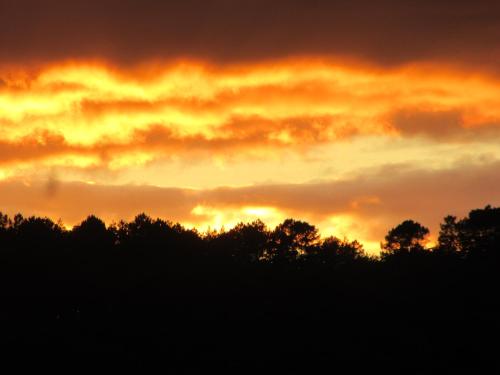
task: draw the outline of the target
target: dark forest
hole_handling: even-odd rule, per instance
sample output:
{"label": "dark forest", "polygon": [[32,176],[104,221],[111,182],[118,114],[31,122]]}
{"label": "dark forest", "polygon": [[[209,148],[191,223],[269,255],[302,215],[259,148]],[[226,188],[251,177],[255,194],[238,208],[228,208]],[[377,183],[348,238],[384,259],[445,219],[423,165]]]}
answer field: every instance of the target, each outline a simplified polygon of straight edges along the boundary
{"label": "dark forest", "polygon": [[470,373],[499,363],[494,341],[497,337],[499,304],[498,291],[500,240],[500,208],[488,207],[473,210],[464,218],[444,217],[436,248],[427,248],[423,245],[429,229],[415,221],[407,220],[389,230],[383,242],[380,257],[368,256],[358,242],[331,237],[320,238],[317,228],[306,222],[289,218],[272,230],[260,221],[242,223],[227,231],[201,233],[170,222],[140,214],[129,222],[122,221],[108,226],[97,217],[91,215],[70,231],[47,218],[0,215],[1,338],[2,352],[23,362],[27,357],[51,363],[54,359],[76,361],[84,358],[135,365],[160,359],[174,369],[191,372],[205,372],[207,364],[231,363],[231,370],[242,372],[272,362],[288,372],[307,372],[318,366],[334,369],[342,365],[355,369],[359,366],[375,366],[403,373],[439,373],[443,370]]}

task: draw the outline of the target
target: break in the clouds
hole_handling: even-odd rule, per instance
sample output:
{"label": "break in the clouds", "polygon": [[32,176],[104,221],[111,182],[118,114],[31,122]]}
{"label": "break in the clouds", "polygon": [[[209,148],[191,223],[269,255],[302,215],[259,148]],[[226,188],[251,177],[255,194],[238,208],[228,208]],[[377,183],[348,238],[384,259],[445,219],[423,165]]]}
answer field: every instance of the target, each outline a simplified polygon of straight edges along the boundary
{"label": "break in the clouds", "polygon": [[[288,216],[302,217],[319,224],[322,232],[356,237],[373,246],[395,222],[412,216],[435,229],[440,218],[447,213],[466,214],[465,210],[488,203],[497,204],[500,149],[500,76],[497,69],[500,55],[500,4],[495,1],[298,1],[174,1],[132,0],[70,1],[0,0],[0,211],[44,214],[74,224],[92,211],[110,222],[144,211],[199,227],[228,225],[260,217],[272,225]],[[404,165],[404,169],[387,166]]]}

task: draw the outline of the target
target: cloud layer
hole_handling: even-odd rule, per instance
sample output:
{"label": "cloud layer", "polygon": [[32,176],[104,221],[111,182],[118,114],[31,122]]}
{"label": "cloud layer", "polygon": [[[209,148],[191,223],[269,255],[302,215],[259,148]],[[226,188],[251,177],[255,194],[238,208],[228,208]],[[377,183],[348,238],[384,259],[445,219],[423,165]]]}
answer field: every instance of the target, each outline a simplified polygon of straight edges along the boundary
{"label": "cloud layer", "polygon": [[0,61],[11,63],[95,58],[127,64],[153,59],[192,58],[222,62],[237,62],[309,55],[347,56],[385,66],[418,61],[446,61],[475,66],[480,65],[497,72],[500,4],[493,0],[453,0],[436,1],[384,0],[375,2],[368,0],[277,0],[271,2],[262,0],[243,1],[215,0],[209,1],[187,0],[178,1],[132,0],[70,1],[2,0],[0,6]]}
{"label": "cloud layer", "polygon": [[141,212],[169,219],[204,229],[208,226],[233,225],[240,220],[251,220],[259,217],[273,226],[288,216],[306,219],[319,226],[324,234],[333,233],[340,236],[346,235],[360,240],[376,251],[373,247],[391,227],[408,218],[413,218],[432,228],[433,234],[437,236],[438,224],[446,214],[465,215],[469,210],[489,204],[500,205],[500,161],[493,161],[488,163],[458,165],[453,168],[442,170],[422,170],[403,165],[391,165],[345,180],[300,184],[257,185],[238,188],[223,187],[214,189],[201,189],[163,188],[148,186],[112,186],[48,181],[28,183],[16,180],[7,180],[0,183],[0,205],[3,210],[12,214],[19,211],[29,214],[47,215],[55,218],[60,217],[68,224],[74,225],[92,212],[109,221],[130,218]]}
{"label": "cloud layer", "polygon": [[6,71],[0,89],[0,167],[19,162],[101,167],[116,169],[135,162],[139,164],[175,155],[188,161],[212,155],[251,157],[288,150],[301,153],[320,145],[366,136],[423,138],[430,142],[454,142],[491,141],[499,136],[500,124],[500,89],[498,83],[460,71],[442,71],[437,68],[421,67],[381,70],[346,66],[321,60],[299,59],[276,62],[271,64],[225,67],[192,62],[182,62],[157,68],[153,73],[146,70],[122,71],[101,65],[78,63],[54,65],[32,74]]}

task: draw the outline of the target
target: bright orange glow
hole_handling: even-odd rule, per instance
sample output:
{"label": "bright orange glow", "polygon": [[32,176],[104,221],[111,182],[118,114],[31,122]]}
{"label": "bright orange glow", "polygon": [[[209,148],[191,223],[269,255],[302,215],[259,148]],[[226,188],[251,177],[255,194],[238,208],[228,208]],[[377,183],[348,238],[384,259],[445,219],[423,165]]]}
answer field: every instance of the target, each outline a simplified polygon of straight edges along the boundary
{"label": "bright orange glow", "polygon": [[[34,72],[20,67],[2,73],[0,89],[0,180],[4,185],[17,180],[29,185],[34,181],[56,180],[62,182],[79,181],[100,188],[123,184],[139,188],[145,185],[183,189],[179,199],[157,204],[162,207],[152,213],[202,228],[229,228],[240,222],[261,218],[271,227],[288,217],[308,219],[319,227],[322,234],[361,240],[366,246],[377,250],[381,232],[395,222],[359,224],[359,217],[387,206],[394,194],[383,199],[368,189],[343,201],[337,201],[325,192],[323,198],[341,206],[341,211],[316,203],[307,207],[309,196],[295,197],[296,184],[323,180],[342,181],[389,164],[408,164],[429,170],[441,170],[476,155],[493,160],[500,157],[499,144],[491,141],[500,131],[500,83],[498,79],[438,65],[420,64],[395,68],[378,69],[339,61],[298,58],[242,65],[214,65],[193,61],[145,65],[125,70],[104,64],[78,61],[41,67]],[[43,192],[30,198],[31,207],[40,206],[35,212],[65,218],[71,225],[83,217],[90,206],[65,196],[65,189],[50,189],[56,191],[46,203]],[[106,221],[127,218],[143,210],[141,198],[118,203],[113,209],[103,210]],[[280,185],[286,196],[269,188],[269,193],[253,196],[244,189],[253,186],[257,191],[260,184]],[[241,189],[240,195],[226,202],[224,194],[209,190],[221,186]],[[15,210],[13,189],[8,191],[0,209]],[[110,201],[102,198],[98,203],[102,209]],[[476,143],[472,148],[460,147],[465,142]],[[210,198],[195,199],[206,192]]]}
{"label": "bright orange glow", "polygon": [[191,210],[191,213],[202,220],[189,225],[195,226],[204,230],[209,229],[218,231],[223,229],[226,230],[230,229],[240,222],[250,222],[259,219],[263,221],[272,228],[286,218],[285,214],[279,210],[273,207],[245,207],[232,209],[230,208],[219,208],[209,207],[201,205],[198,205]]}
{"label": "bright orange glow", "polygon": [[112,163],[113,168],[125,167],[136,160],[140,164],[174,151],[178,155],[192,154],[193,150],[215,152],[241,152],[272,147],[304,147],[351,137],[356,134],[397,134],[404,130],[391,123],[392,114],[400,110],[434,113],[458,110],[459,128],[482,127],[497,123],[500,118],[500,88],[497,82],[459,72],[445,74],[436,69],[412,67],[383,71],[372,71],[313,60],[297,60],[241,67],[214,67],[192,62],[181,62],[150,73],[122,72],[103,66],[78,63],[57,65],[43,69],[32,79],[10,77],[0,92],[0,119],[2,128],[1,143],[12,148],[25,149],[29,140],[31,150],[19,153],[18,158],[33,160],[44,159],[52,155],[83,155],[97,158],[96,164]]}

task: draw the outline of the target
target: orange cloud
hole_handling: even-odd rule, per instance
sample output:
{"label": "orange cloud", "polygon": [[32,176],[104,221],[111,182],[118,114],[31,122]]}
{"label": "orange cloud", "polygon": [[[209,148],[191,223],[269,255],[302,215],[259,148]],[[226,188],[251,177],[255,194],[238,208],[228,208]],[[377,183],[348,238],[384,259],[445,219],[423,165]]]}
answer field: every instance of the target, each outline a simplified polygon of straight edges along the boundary
{"label": "orange cloud", "polygon": [[20,72],[5,75],[0,92],[0,163],[49,161],[63,157],[68,164],[86,157],[86,164],[127,167],[127,160],[150,161],[173,154],[191,161],[197,155],[213,154],[240,155],[275,153],[285,149],[300,152],[315,146],[349,138],[375,135],[412,137],[421,135],[444,142],[481,138],[497,134],[500,122],[500,90],[497,83],[462,71],[444,71],[423,66],[378,70],[313,59],[294,59],[265,64],[230,66],[214,66],[186,61],[154,68],[154,73],[146,71],[122,71],[101,65],[86,63],[61,64],[43,68],[35,73]]}

